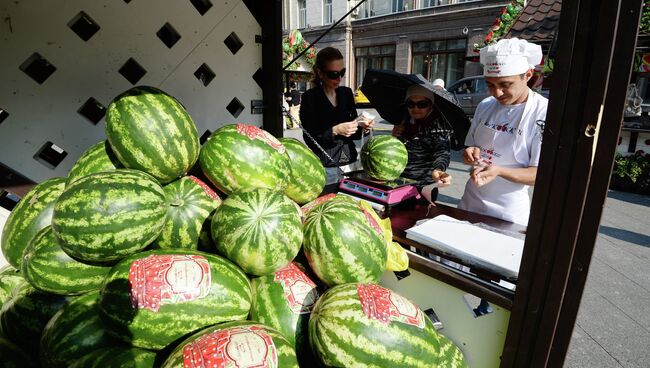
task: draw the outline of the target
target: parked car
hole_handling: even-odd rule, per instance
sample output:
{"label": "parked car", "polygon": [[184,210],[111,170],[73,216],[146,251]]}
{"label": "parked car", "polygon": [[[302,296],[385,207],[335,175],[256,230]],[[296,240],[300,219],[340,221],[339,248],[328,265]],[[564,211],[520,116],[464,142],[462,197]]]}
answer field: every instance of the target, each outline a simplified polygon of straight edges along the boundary
{"label": "parked car", "polygon": [[357,89],[354,93],[354,97],[355,103],[357,107],[367,107],[371,105],[369,101],[365,95],[364,95],[360,89]]}
{"label": "parked car", "polygon": [[[455,95],[455,96],[463,110],[469,117],[473,116],[477,106],[482,100],[490,96],[485,81],[484,76],[480,75],[478,76],[473,76],[460,79],[449,86],[447,90]],[[548,98],[549,96],[548,90],[542,90],[541,94]]]}

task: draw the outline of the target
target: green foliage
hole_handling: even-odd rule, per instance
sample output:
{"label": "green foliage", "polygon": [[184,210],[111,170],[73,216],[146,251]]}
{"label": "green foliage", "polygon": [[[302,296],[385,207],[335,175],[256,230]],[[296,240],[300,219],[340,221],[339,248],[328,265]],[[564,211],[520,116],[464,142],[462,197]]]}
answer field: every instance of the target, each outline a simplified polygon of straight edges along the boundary
{"label": "green foliage", "polygon": [[621,178],[628,177],[632,182],[636,183],[639,178],[643,175],[650,175],[650,159],[645,155],[639,154],[624,156],[617,153],[615,160],[613,174]]}
{"label": "green foliage", "polygon": [[645,1],[643,5],[642,13],[641,18],[639,30],[642,32],[650,32],[650,1]]}
{"label": "green foliage", "polygon": [[524,8],[524,0],[514,0],[509,4],[502,8],[500,13],[496,18],[490,30],[481,44],[474,44],[474,51],[477,52],[482,48],[488,45],[495,43],[505,35],[506,35],[518,18]]}

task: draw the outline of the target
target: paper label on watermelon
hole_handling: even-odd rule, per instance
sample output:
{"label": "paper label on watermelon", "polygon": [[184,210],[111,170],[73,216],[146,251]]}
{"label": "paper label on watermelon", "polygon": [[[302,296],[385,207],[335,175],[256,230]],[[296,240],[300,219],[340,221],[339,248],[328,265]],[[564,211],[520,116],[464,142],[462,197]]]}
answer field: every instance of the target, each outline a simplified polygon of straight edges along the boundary
{"label": "paper label on watermelon", "polygon": [[312,311],[314,304],[318,297],[318,292],[316,288],[316,284],[293,262],[274,273],[274,281],[280,283],[283,288],[285,298],[292,312],[296,314],[306,314]]}
{"label": "paper label on watermelon", "polygon": [[425,327],[425,321],[423,312],[414,304],[407,299],[389,290],[378,285],[370,284],[358,284],[357,289],[359,298],[363,312],[370,319],[377,320],[388,325],[391,321],[395,321],[415,326],[421,329]]}
{"label": "paper label on watermelon", "polygon": [[247,326],[231,328],[214,332],[200,337],[191,343],[184,346],[183,351],[184,368],[232,368],[278,368],[277,350],[271,337],[260,326]]}
{"label": "paper label on watermelon", "polygon": [[365,208],[360,205],[360,207],[359,207],[364,214],[370,226],[376,231],[383,236],[383,231],[381,227],[373,215]]}
{"label": "paper label on watermelon", "polygon": [[214,200],[218,201],[222,201],[218,194],[202,181],[194,176],[189,175],[188,178],[197,184],[202,188],[206,195],[207,195]]}
{"label": "paper label on watermelon", "polygon": [[255,126],[241,123],[237,123],[236,128],[238,133],[247,136],[251,140],[257,139],[264,142],[276,150],[281,153],[285,153],[286,149],[282,143],[271,134]]}
{"label": "paper label on watermelon", "polygon": [[146,309],[157,312],[162,305],[189,301],[205,297],[209,294],[211,285],[211,272],[209,263],[205,257],[198,255],[151,255],[145,258],[134,261],[130,266],[129,281],[131,286],[130,297],[133,308]]}

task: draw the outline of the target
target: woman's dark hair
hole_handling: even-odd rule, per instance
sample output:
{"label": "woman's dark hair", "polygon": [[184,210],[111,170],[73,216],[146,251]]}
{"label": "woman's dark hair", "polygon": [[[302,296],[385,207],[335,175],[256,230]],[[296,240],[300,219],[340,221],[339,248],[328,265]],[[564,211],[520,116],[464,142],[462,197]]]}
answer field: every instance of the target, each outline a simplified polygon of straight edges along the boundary
{"label": "woman's dark hair", "polygon": [[313,67],[313,71],[314,75],[311,83],[317,84],[321,84],[320,78],[318,74],[318,70],[323,71],[326,65],[330,62],[336,60],[342,60],[343,56],[341,52],[337,49],[333,47],[327,47],[320,50],[317,54],[315,63]]}

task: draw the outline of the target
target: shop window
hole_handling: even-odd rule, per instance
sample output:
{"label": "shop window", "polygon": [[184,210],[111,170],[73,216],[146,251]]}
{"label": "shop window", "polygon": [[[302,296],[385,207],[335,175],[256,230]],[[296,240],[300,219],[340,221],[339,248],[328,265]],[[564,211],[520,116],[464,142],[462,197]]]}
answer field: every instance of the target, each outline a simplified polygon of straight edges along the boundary
{"label": "shop window", "polygon": [[390,45],[382,45],[366,47],[359,47],[355,49],[356,64],[355,83],[356,88],[360,87],[363,81],[363,78],[367,69],[384,69],[395,70],[395,56],[396,46],[392,44]]}
{"label": "shop window", "polygon": [[464,76],[464,72],[466,48],[467,43],[466,39],[452,39],[448,40],[435,40],[420,42],[414,42],[412,45],[412,73],[421,74],[428,80],[432,81],[438,78],[443,79],[447,85],[449,85]]}
{"label": "shop window", "polygon": [[323,24],[330,24],[333,22],[332,5],[332,0],[323,0]]}
{"label": "shop window", "polygon": [[306,0],[298,0],[298,28],[305,28],[307,25],[306,18],[307,20],[306,11]]}

